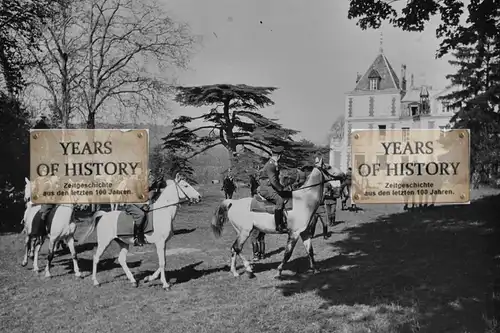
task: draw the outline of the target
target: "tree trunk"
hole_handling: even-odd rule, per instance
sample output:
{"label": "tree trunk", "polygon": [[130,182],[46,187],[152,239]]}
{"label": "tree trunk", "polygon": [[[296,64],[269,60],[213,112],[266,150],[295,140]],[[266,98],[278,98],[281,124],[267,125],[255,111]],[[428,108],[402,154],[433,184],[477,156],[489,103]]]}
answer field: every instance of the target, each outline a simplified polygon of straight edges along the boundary
{"label": "tree trunk", "polygon": [[9,55],[7,54],[7,50],[3,47],[3,42],[0,42],[0,67],[2,71],[5,82],[6,87],[9,97],[14,98],[15,93],[18,87],[17,88],[18,83],[18,79],[15,74],[17,74],[13,68],[12,69],[9,60]]}
{"label": "tree trunk", "polygon": [[90,110],[87,119],[87,129],[95,129],[95,112],[91,111]]}
{"label": "tree trunk", "polygon": [[230,100],[225,100],[223,109],[224,113],[224,117],[226,122],[226,126],[224,130],[226,137],[227,144],[226,148],[227,148],[230,155],[229,158],[230,166],[232,169],[235,164],[236,151],[237,147],[233,132],[234,124],[231,118],[229,113],[230,109],[229,107],[230,103]]}
{"label": "tree trunk", "polygon": [[69,124],[70,106],[70,95],[68,79],[68,75],[67,62],[68,58],[66,52],[61,55],[62,59],[62,75],[61,86],[63,97],[62,95],[61,119],[63,128],[68,128]]}

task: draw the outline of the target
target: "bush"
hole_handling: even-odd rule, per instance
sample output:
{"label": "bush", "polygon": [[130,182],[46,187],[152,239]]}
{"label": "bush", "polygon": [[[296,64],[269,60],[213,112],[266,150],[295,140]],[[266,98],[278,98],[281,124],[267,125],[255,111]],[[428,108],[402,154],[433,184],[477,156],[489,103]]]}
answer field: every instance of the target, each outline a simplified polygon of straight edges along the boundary
{"label": "bush", "polygon": [[18,224],[22,217],[24,206],[23,195],[25,183],[24,178],[29,176],[29,126],[27,114],[18,101],[0,92],[0,140],[2,147],[2,158],[4,162],[0,164],[0,214],[2,214],[2,219],[0,223],[0,228],[3,230],[7,229],[11,231],[17,230]]}

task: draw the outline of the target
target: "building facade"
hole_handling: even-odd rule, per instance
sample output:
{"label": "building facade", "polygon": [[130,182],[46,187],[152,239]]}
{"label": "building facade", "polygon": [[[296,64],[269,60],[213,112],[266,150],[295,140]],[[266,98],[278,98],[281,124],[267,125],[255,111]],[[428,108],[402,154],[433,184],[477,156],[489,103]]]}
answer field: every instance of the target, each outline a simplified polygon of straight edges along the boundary
{"label": "building facade", "polygon": [[[345,101],[345,109],[343,129],[343,135],[331,135],[330,142],[330,164],[343,170],[351,166],[353,160],[358,161],[351,156],[351,134],[354,129],[378,129],[382,134],[385,130],[398,129],[444,129],[450,127],[450,122],[453,112],[445,102],[438,100],[439,97],[449,93],[448,89],[436,90],[429,86],[414,86],[413,74],[408,85],[406,79],[406,65],[402,65],[400,79],[381,49],[379,53],[364,75],[358,75],[355,88],[346,94]],[[359,156],[360,160],[365,157]]]}

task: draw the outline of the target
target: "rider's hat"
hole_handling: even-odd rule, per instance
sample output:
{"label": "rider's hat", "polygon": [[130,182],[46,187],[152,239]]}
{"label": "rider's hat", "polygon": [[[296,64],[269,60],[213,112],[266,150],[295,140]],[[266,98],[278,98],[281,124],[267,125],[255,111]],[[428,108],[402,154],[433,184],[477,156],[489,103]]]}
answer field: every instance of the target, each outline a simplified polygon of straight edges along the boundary
{"label": "rider's hat", "polygon": [[272,153],[275,154],[282,154],[284,150],[284,147],[282,146],[276,146],[278,147],[275,147],[272,149]]}

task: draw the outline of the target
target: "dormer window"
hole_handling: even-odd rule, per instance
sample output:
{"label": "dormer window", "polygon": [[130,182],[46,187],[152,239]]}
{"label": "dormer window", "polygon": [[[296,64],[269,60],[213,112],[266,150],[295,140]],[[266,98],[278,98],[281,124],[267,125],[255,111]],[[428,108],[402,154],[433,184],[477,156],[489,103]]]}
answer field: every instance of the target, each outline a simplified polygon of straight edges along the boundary
{"label": "dormer window", "polygon": [[450,103],[447,101],[443,101],[442,104],[442,112],[447,112],[451,111]]}
{"label": "dormer window", "polygon": [[368,77],[369,79],[369,89],[372,90],[379,90],[379,83],[381,79],[381,77],[377,70],[373,69],[372,69]]}
{"label": "dormer window", "polygon": [[411,115],[412,116],[417,116],[419,114],[419,110],[418,105],[412,105],[411,107],[410,105]]}

